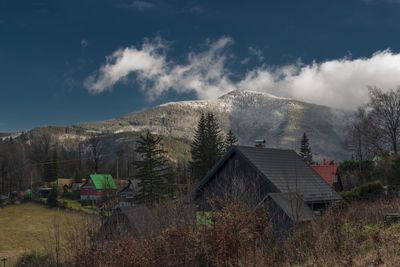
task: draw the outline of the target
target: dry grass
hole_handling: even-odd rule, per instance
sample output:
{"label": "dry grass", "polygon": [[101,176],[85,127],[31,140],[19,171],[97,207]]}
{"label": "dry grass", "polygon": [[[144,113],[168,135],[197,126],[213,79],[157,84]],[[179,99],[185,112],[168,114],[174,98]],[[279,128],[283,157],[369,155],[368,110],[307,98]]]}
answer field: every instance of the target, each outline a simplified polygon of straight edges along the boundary
{"label": "dry grass", "polygon": [[[400,212],[400,199],[382,200],[371,203],[354,203],[346,209],[333,208],[328,210],[319,218],[308,224],[295,227],[293,234],[287,238],[277,237],[272,234],[272,226],[264,216],[250,211],[239,204],[228,203],[224,207],[213,214],[211,220],[216,223],[211,227],[199,227],[189,220],[183,220],[162,225],[151,235],[134,236],[124,233],[115,240],[97,240],[84,249],[79,251],[72,257],[69,263],[78,266],[238,266],[400,266],[400,223],[385,227],[383,223],[384,215],[390,212]],[[166,220],[164,214],[160,220]]]}
{"label": "dry grass", "polygon": [[[400,198],[366,203],[354,203],[345,209],[333,208],[327,210],[323,215],[307,225],[295,226],[294,231],[287,239],[274,235],[271,224],[262,212],[255,212],[240,203],[227,203],[211,215],[212,226],[199,226],[195,224],[193,207],[176,202],[153,207],[146,215],[146,227],[134,233],[118,230],[104,238],[99,237],[98,226],[93,222],[63,228],[63,224],[59,224],[59,232],[64,231],[63,237],[65,245],[58,253],[61,258],[58,262],[67,266],[400,266],[400,222],[386,227],[383,222],[385,213],[400,212]],[[46,251],[51,254],[51,259],[46,266],[56,266],[57,246],[54,246],[57,236],[53,230],[52,247]],[[15,227],[14,231],[20,231],[14,235],[25,235],[19,228]],[[49,236],[46,231],[42,230],[42,236]],[[46,227],[53,227],[50,219]],[[43,240],[37,244],[46,242]]]}
{"label": "dry grass", "polygon": [[[155,229],[149,232],[146,228],[146,233],[134,236],[127,233],[114,233],[115,239],[111,240],[98,239],[85,249],[79,250],[69,264],[76,266],[222,266],[236,266],[245,263],[255,263],[255,251],[262,247],[267,252],[271,237],[271,229],[270,224],[266,218],[237,204],[230,203],[217,212],[213,213],[210,218],[214,223],[210,226],[199,226],[195,224],[193,218],[186,221],[183,217],[171,216],[165,217],[165,210],[169,210],[174,216],[182,206],[171,203],[169,207],[162,206],[154,208],[154,214],[164,214],[163,218],[157,220],[165,222],[169,220],[169,224],[162,223],[157,225],[159,229]],[[263,263],[270,265],[273,261],[264,260]]]}
{"label": "dry grass", "polygon": [[[23,253],[33,250],[40,251],[44,251],[49,248],[50,244],[54,239],[54,229],[58,224],[60,232],[67,232],[75,225],[85,219],[85,215],[62,210],[51,209],[39,204],[31,203],[24,203],[17,205],[10,205],[0,210],[0,257],[15,258]],[[61,238],[61,244],[65,244],[65,238]]]}
{"label": "dry grass", "polygon": [[384,226],[384,217],[386,213],[400,212],[400,199],[392,199],[390,200],[379,200],[375,202],[366,202],[354,203],[344,210],[336,209],[330,209],[326,211],[324,215],[319,218],[299,231],[295,232],[292,237],[285,241],[286,251],[288,253],[284,262],[289,265],[296,263],[303,266],[400,266],[400,225],[398,222],[390,226]]}

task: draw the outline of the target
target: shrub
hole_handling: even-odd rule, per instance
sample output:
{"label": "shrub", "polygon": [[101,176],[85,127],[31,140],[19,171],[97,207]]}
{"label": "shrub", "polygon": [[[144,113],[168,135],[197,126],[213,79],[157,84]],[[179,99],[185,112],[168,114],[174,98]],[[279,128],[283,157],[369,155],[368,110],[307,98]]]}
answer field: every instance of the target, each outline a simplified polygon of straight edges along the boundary
{"label": "shrub", "polygon": [[79,191],[78,193],[74,192],[65,192],[60,195],[64,198],[70,199],[74,199],[72,200],[79,198]]}
{"label": "shrub", "polygon": [[50,264],[50,259],[49,255],[42,255],[36,252],[31,252],[21,256],[18,260],[16,266],[35,267],[38,266],[49,266]]}
{"label": "shrub", "polygon": [[88,199],[83,199],[85,200],[81,200],[80,202],[82,206],[91,206],[94,200],[96,203],[96,200]]}
{"label": "shrub", "polygon": [[32,193],[24,193],[26,192],[22,193],[19,195],[21,200],[23,201],[21,202],[27,202],[32,200]]}
{"label": "shrub", "polygon": [[56,188],[53,188],[50,193],[47,199],[47,204],[52,207],[56,207],[58,206],[58,202],[57,197],[58,197],[58,193]]}
{"label": "shrub", "polygon": [[379,182],[368,182],[358,187],[354,187],[354,188],[348,191],[344,191],[340,193],[343,198],[348,202],[352,202],[358,200],[367,200],[372,201],[377,199],[383,195],[384,189],[381,183]]}
{"label": "shrub", "polygon": [[58,200],[57,206],[60,208],[68,208],[68,204],[67,201],[63,200]]}
{"label": "shrub", "polygon": [[[349,190],[355,186],[359,186],[364,183],[368,182],[374,179],[375,175],[374,170],[374,162],[365,160],[360,162],[358,161],[349,160],[347,161],[343,161],[339,166],[338,170],[342,179],[343,185],[346,190]],[[360,163],[361,165],[361,171],[360,168]]]}
{"label": "shrub", "polygon": [[[194,221],[184,221],[179,217],[172,216],[177,219],[175,223],[171,223],[144,239],[138,238],[124,232],[122,237],[110,242],[109,238],[103,241],[98,240],[90,245],[88,249],[79,251],[74,259],[72,265],[79,266],[197,266],[243,266],[247,263],[253,265],[257,262],[254,253],[261,248],[264,254],[259,256],[263,259],[260,265],[271,266],[277,265],[276,258],[271,245],[272,238],[271,234],[272,226],[264,215],[236,204],[229,204],[217,212],[211,212],[210,218],[214,223],[209,227],[197,227]],[[158,221],[163,221],[169,218],[158,218]]]}
{"label": "shrub", "polygon": [[360,199],[359,191],[354,188],[352,190],[348,191],[344,191],[339,194],[343,197],[344,201],[345,200],[350,203],[351,202],[355,201]]}
{"label": "shrub", "polygon": [[364,160],[360,162],[358,161],[350,160],[349,160],[341,162],[339,168],[339,172],[347,172],[358,171],[360,168],[360,163],[361,165],[361,171],[371,171],[373,168],[373,161],[368,160]]}
{"label": "shrub", "polygon": [[[374,202],[353,202],[345,209],[333,206],[309,223],[295,225],[291,234],[285,238],[273,236],[271,226],[263,213],[259,213],[245,206],[230,203],[207,215],[213,223],[206,227],[197,227],[194,213],[196,207],[182,206],[170,202],[162,205],[156,205],[142,213],[145,224],[135,232],[113,226],[114,231],[110,238],[101,238],[102,227],[95,227],[87,222],[74,229],[67,245],[64,266],[399,266],[400,261],[399,246],[400,248],[399,223],[385,229],[382,221],[386,213],[400,212],[400,198],[380,199]],[[101,222],[94,216],[93,224]],[[205,223],[202,216],[199,221]],[[374,186],[366,185],[365,188]]]}
{"label": "shrub", "polygon": [[384,189],[381,183],[379,182],[371,182],[364,184],[359,187],[359,195],[361,200],[375,200],[377,199],[383,194],[384,190]]}

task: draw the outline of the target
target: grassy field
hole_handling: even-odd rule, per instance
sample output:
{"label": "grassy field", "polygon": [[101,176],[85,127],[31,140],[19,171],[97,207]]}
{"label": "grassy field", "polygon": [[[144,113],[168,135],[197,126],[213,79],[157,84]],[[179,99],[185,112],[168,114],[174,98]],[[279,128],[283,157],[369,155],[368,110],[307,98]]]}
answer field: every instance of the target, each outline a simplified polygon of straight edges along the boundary
{"label": "grassy field", "polygon": [[90,206],[82,206],[77,200],[73,200],[59,197],[58,200],[61,204],[68,208],[70,208],[76,211],[81,211],[88,214],[97,214],[97,212]]}
{"label": "grassy field", "polygon": [[[68,231],[73,227],[84,222],[88,215],[68,211],[64,210],[52,209],[42,205],[33,203],[26,203],[17,205],[10,205],[0,210],[0,258],[5,257],[10,258],[10,261],[14,260],[20,255],[31,250],[41,251],[49,247],[50,243],[54,236],[54,231],[57,225],[61,233]],[[61,245],[63,242],[63,237],[61,237]]]}

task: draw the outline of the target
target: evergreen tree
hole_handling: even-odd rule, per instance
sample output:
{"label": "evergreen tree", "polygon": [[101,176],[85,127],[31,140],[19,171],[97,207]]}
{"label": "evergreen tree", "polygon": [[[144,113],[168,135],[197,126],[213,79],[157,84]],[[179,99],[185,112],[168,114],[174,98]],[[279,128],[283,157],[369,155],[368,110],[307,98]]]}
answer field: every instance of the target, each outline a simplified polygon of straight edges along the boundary
{"label": "evergreen tree", "polygon": [[191,189],[191,181],[190,172],[188,167],[188,163],[185,159],[184,161],[181,160],[177,162],[176,174],[177,190],[177,194],[183,195],[187,195],[188,194],[190,189]]}
{"label": "evergreen tree", "polygon": [[191,149],[192,159],[191,165],[194,178],[198,180],[202,178],[221,157],[224,152],[224,143],[218,123],[213,113],[209,113],[205,116],[202,114],[197,127],[195,134],[194,139],[191,145]]}
{"label": "evergreen tree", "polygon": [[387,183],[390,185],[400,185],[400,157],[395,157],[392,161],[392,170],[390,174],[388,176]]}
{"label": "evergreen tree", "polygon": [[177,175],[175,171],[172,167],[170,167],[166,176],[166,181],[167,185],[166,188],[166,192],[169,198],[173,198],[176,197],[177,189]]}
{"label": "evergreen tree", "polygon": [[142,203],[151,205],[158,202],[162,199],[164,191],[166,191],[167,185],[166,181],[168,173],[167,161],[163,154],[166,152],[158,147],[162,138],[153,136],[148,130],[144,135],[141,135],[138,141],[138,147],[136,151],[142,156],[142,160],[136,162],[137,168],[137,178],[140,180],[138,184],[138,190],[135,196],[137,203]]}
{"label": "evergreen tree", "polygon": [[20,136],[19,135],[19,140],[20,138],[21,142],[26,143],[29,139],[26,133],[24,132],[22,132]]}
{"label": "evergreen tree", "polygon": [[230,147],[234,146],[237,142],[238,141],[236,137],[232,131],[233,130],[228,130],[230,131],[226,134],[225,143],[225,151],[229,150]]}
{"label": "evergreen tree", "polygon": [[58,176],[58,157],[57,152],[55,149],[50,151],[49,152],[46,158],[45,173],[45,181],[47,182],[51,182],[57,180]]}
{"label": "evergreen tree", "polygon": [[301,143],[300,154],[301,158],[303,158],[303,159],[308,165],[312,164],[313,159],[312,157],[311,148],[310,148],[308,139],[306,135],[306,133],[304,133],[302,137]]}
{"label": "evergreen tree", "polygon": [[56,187],[54,185],[52,189],[50,192],[47,200],[47,204],[52,207],[57,207],[58,205],[58,192]]}
{"label": "evergreen tree", "polygon": [[192,160],[190,163],[194,177],[197,179],[201,178],[204,174],[204,170],[206,167],[205,157],[206,155],[206,119],[203,113],[202,113],[195,133],[193,141],[191,145],[191,150]]}
{"label": "evergreen tree", "polygon": [[206,149],[207,159],[206,172],[208,172],[217,161],[223,156],[224,152],[224,142],[222,134],[217,121],[214,114],[208,112],[206,119]]}
{"label": "evergreen tree", "polygon": [[74,165],[74,170],[73,183],[81,183],[82,181],[82,173],[79,167],[79,163],[75,162]]}

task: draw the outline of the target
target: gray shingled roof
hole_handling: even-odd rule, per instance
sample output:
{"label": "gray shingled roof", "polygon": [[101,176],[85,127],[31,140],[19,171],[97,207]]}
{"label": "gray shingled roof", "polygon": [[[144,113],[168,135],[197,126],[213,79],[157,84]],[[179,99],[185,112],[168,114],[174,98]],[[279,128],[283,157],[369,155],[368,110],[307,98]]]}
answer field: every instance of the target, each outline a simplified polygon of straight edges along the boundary
{"label": "gray shingled roof", "polygon": [[241,146],[237,146],[236,149],[269,180],[276,186],[281,193],[296,192],[305,202],[317,202],[335,200],[341,200],[342,198],[310,167],[306,164],[304,162],[296,152],[292,150],[267,148],[260,148]]}
{"label": "gray shingled roof", "polygon": [[282,193],[295,192],[307,203],[318,202],[328,202],[338,200],[342,200],[341,196],[334,191],[314,170],[305,163],[295,151],[286,149],[265,148],[261,148],[242,146],[233,146],[209,172],[200,182],[196,188],[186,199],[187,202],[190,198],[195,198],[200,190],[204,187],[223,164],[235,153],[241,154],[264,178],[268,180]]}
{"label": "gray shingled roof", "polygon": [[297,194],[293,193],[269,193],[262,202],[269,198],[273,200],[285,213],[285,214],[291,218],[291,220],[299,222],[304,221],[310,221],[313,217],[313,212],[308,206]]}

